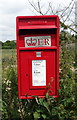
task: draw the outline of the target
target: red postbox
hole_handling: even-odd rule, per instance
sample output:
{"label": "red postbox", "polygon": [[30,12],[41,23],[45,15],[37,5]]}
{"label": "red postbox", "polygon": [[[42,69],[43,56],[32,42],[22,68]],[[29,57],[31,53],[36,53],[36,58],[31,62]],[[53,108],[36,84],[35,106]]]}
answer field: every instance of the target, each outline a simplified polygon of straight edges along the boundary
{"label": "red postbox", "polygon": [[44,97],[47,94],[45,93],[49,93],[49,95],[56,97],[58,96],[59,82],[59,19],[57,15],[46,15],[44,16],[18,16],[16,20],[16,26],[17,44],[17,53],[18,71],[18,90],[19,98],[22,99],[31,99],[34,97],[32,96],[37,96],[40,98]]}

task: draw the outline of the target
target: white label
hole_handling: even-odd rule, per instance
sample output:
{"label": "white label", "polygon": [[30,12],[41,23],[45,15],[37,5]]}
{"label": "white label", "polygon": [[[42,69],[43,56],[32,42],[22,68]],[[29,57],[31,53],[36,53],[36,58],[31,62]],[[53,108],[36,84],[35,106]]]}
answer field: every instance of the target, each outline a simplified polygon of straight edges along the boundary
{"label": "white label", "polygon": [[25,37],[25,47],[40,47],[51,46],[51,36],[39,36],[35,37]]}
{"label": "white label", "polygon": [[32,86],[46,86],[46,60],[32,60]]}

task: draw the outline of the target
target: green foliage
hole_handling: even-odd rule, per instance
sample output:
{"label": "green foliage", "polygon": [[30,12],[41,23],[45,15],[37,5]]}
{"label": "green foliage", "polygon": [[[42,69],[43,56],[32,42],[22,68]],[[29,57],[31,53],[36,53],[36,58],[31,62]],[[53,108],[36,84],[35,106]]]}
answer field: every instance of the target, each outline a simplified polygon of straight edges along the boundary
{"label": "green foliage", "polygon": [[[74,117],[74,120],[77,115],[77,108],[75,100],[75,71],[74,67],[75,63],[75,56],[74,51],[75,51],[74,47],[72,43],[74,43],[74,36],[72,36],[65,31],[63,32],[61,32],[61,36],[60,37],[61,41],[60,54],[60,83],[59,96],[58,98],[54,98],[54,97],[48,95],[48,92],[45,97],[45,98],[42,99],[41,97],[39,100],[38,96],[34,96],[35,98],[36,99],[28,100],[23,100],[18,99],[17,86],[17,79],[16,66],[16,62],[14,62],[15,57],[12,57],[8,58],[12,60],[12,62],[10,62],[7,60],[3,61],[3,80],[2,84],[3,86],[2,91],[3,93],[2,98],[3,96],[3,100],[2,105],[3,103],[2,112],[2,116],[3,114],[2,120],[14,120],[18,119],[25,120],[73,120]],[[4,64],[6,63],[7,65]]]}
{"label": "green foliage", "polygon": [[16,48],[16,44],[14,40],[11,41],[7,40],[6,42],[2,42],[2,49],[15,49]]}
{"label": "green foliage", "polygon": [[17,87],[17,76],[15,71],[13,67],[12,69],[11,65],[7,70],[5,77],[4,79],[3,77],[3,84],[2,89],[3,87],[2,91],[3,95],[2,93],[3,105],[3,111],[5,111],[1,113],[3,113],[3,119],[8,118],[9,119],[14,118],[12,119],[16,118],[14,119],[18,118],[19,114],[18,107],[18,98],[16,97],[17,95],[17,90],[18,92]]}

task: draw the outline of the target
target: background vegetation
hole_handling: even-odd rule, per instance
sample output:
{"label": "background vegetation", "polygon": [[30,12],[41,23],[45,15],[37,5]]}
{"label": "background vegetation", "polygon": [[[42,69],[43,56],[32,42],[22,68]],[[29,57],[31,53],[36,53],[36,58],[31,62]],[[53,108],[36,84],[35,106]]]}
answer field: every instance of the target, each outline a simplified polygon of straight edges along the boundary
{"label": "background vegetation", "polygon": [[14,40],[10,40],[12,41],[8,40],[4,42],[0,41],[1,46],[2,44],[2,49],[15,49],[16,47],[16,41]]}

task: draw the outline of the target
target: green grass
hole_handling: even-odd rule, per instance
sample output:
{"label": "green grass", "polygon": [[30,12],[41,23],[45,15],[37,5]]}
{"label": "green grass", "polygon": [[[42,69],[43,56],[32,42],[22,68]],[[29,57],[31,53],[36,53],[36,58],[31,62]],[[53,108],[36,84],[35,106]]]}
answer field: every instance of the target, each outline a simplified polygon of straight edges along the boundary
{"label": "green grass", "polygon": [[2,58],[7,58],[8,56],[9,59],[13,57],[16,58],[16,49],[2,49]]}
{"label": "green grass", "polygon": [[2,49],[2,68],[5,68],[9,65],[16,65],[17,58],[16,57],[16,49]]}

